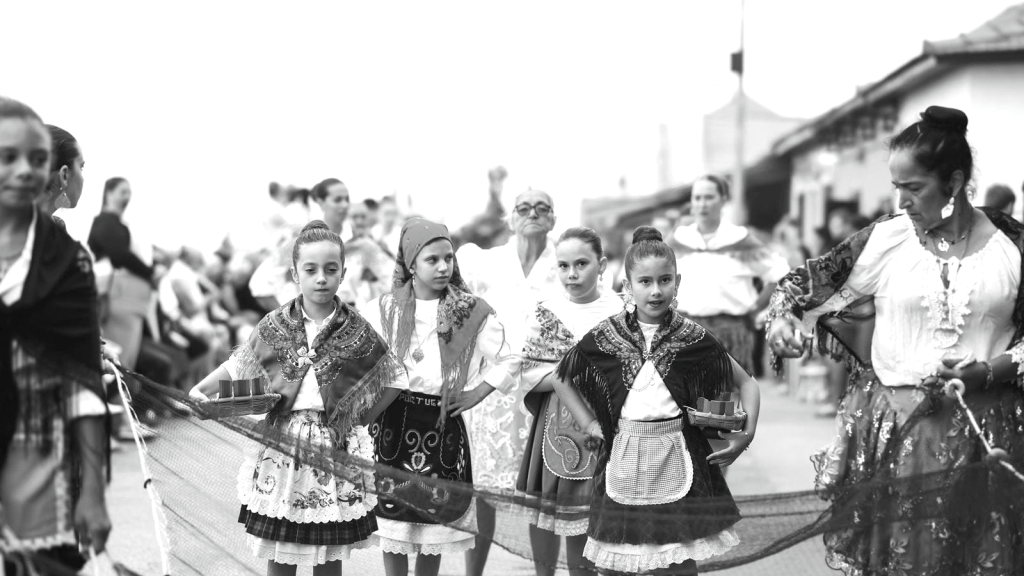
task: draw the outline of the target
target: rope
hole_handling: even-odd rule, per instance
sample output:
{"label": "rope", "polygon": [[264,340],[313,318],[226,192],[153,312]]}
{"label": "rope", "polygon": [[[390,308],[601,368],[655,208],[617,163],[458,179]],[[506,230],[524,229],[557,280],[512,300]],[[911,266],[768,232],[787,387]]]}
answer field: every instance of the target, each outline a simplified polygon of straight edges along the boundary
{"label": "rope", "polygon": [[124,381],[120,367],[113,366],[110,362],[108,367],[113,373],[125,412],[128,419],[136,446],[144,479],[144,487],[150,499],[152,513],[154,520],[154,527],[161,560],[162,574],[170,575],[170,543],[166,519],[163,512],[162,502],[156,490],[146,458],[147,449],[144,440],[141,436],[139,419],[135,410],[131,405],[131,393]]}
{"label": "rope", "polygon": [[[957,400],[960,406],[967,416],[971,427],[982,443],[988,458],[997,460],[1006,469],[1024,484],[1024,476],[1007,461],[1008,455],[1006,451],[1001,448],[992,446],[984,434],[974,415],[965,402],[963,394],[966,390],[964,382],[958,378],[954,378],[945,382],[944,391],[946,395]],[[973,353],[969,353],[952,368],[961,369],[974,362]]]}

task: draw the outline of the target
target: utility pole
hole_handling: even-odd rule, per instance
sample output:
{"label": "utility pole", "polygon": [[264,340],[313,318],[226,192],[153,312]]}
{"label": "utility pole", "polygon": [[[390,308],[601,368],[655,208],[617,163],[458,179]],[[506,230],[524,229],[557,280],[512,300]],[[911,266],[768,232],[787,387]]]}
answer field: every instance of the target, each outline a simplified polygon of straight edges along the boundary
{"label": "utility pole", "polygon": [[733,218],[736,224],[745,224],[747,220],[747,210],[745,194],[744,169],[746,113],[746,103],[743,80],[744,68],[744,40],[745,0],[740,0],[740,47],[738,52],[732,54],[732,71],[736,73],[738,78],[738,85],[736,103],[735,161],[736,163],[732,180],[733,204]]}

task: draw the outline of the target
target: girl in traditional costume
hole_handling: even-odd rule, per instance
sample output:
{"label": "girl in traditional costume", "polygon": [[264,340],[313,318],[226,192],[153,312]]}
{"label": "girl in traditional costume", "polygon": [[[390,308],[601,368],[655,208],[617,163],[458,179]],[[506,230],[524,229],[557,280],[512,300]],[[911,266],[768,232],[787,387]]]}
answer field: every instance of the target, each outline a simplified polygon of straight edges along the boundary
{"label": "girl in traditional costume", "polygon": [[331,473],[332,466],[312,466],[295,454],[264,446],[242,465],[239,478],[240,522],[245,525],[250,548],[257,557],[268,559],[268,576],[293,575],[297,565],[313,565],[315,575],[341,574],[341,562],[353,550],[373,545],[372,534],[376,530],[372,440],[366,427],[408,384],[404,369],[375,331],[355,310],[338,300],[336,293],[344,273],[344,247],[341,239],[320,220],[307,224],[294,242],[292,274],[302,294],[263,318],[247,343],[236,349],[228,360],[192,390],[201,398],[215,393],[220,380],[262,378],[269,383],[269,390],[283,396],[265,420],[283,439],[282,443],[298,443],[298,452],[327,457],[338,450],[366,461],[352,476],[341,477]]}
{"label": "girl in traditional costume", "polygon": [[566,290],[563,296],[539,303],[527,326],[527,338],[522,357],[521,385],[528,390],[526,405],[535,417],[516,488],[529,498],[527,506],[534,563],[538,576],[553,575],[558,560],[561,535],[566,539],[566,559],[571,576],[594,574],[593,565],[583,558],[590,500],[593,490],[593,477],[599,456],[595,442],[573,418],[554,392],[555,368],[558,362],[587,332],[601,321],[622,312],[624,303],[617,294],[599,292],[599,278],[604,274],[607,264],[600,237],[591,228],[567,229],[556,242],[556,259],[559,278]]}
{"label": "girl in traditional costume", "polygon": [[[0,521],[13,537],[0,552],[8,561],[18,552],[31,551],[61,566],[46,565],[55,572],[78,570],[86,563],[80,549],[103,551],[111,526],[105,503],[104,461],[109,430],[101,380],[100,335],[95,281],[90,254],[36,203],[44,199],[51,161],[51,137],[39,116],[23,103],[0,97],[0,252]],[[11,573],[22,573],[10,564]]]}
{"label": "girl in traditional costume", "polygon": [[[828,565],[851,575],[898,574],[905,575],[1024,574],[1024,509],[1021,505],[1021,480],[999,466],[986,466],[985,444],[1000,447],[1018,467],[1024,455],[1024,395],[1020,386],[1024,367],[1024,284],[1021,280],[1024,225],[997,211],[973,207],[968,196],[974,159],[966,138],[967,116],[959,110],[932,106],[890,142],[889,169],[903,215],[882,217],[823,256],[792,272],[780,282],[770,308],[769,346],[779,357],[800,357],[807,335],[817,334],[820,349],[851,367],[851,378],[837,415],[835,440],[814,457],[817,489],[831,502],[832,517],[847,522],[825,534]],[[942,381],[961,380],[964,403],[942,393]],[[864,323],[873,337],[868,345],[858,345],[849,327]],[[981,426],[985,443],[972,432],[972,417]]]}
{"label": "girl in traditional costume", "polygon": [[[409,388],[373,425],[377,463],[438,480],[473,483],[469,438],[462,415],[496,389],[509,394],[517,385],[511,375],[518,370],[519,358],[506,343],[503,328],[488,303],[466,291],[446,226],[415,217],[404,224],[395,269],[393,292],[369,303],[363,308],[366,318],[384,337],[408,370]],[[451,490],[418,482],[412,476],[378,477],[378,532],[387,576],[405,576],[408,572],[408,555],[417,553],[416,575],[437,575],[442,554],[472,549],[477,523],[471,485],[464,490]]]}
{"label": "girl in traditional costume", "polygon": [[[655,228],[643,226],[636,229],[624,263],[632,302],[624,311],[597,324],[558,364],[555,391],[576,420],[589,434],[605,440],[597,464],[584,555],[601,569],[630,573],[648,572],[678,564],[683,571],[695,574],[697,562],[726,552],[740,542],[730,527],[740,519],[720,467],[732,463],[750,443],[755,432],[759,406],[758,386],[706,329],[677,312],[672,302],[679,282],[675,255]],[[729,445],[714,454],[705,435],[685,418],[685,407],[695,406],[699,397],[713,398],[737,388],[748,416],[742,431],[719,434]]]}

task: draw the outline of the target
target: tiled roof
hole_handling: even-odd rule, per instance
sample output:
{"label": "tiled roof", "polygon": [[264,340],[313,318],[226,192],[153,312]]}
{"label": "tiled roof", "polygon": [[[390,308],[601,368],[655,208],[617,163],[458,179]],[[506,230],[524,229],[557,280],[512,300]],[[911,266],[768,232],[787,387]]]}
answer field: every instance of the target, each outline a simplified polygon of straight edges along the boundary
{"label": "tiled roof", "polygon": [[925,41],[922,53],[876,82],[857,89],[856,97],[807,122],[775,141],[773,148],[774,153],[783,154],[814,139],[821,131],[849,117],[862,109],[876,104],[904,92],[944,71],[965,57],[982,59],[999,55],[1024,56],[1024,3],[1008,8],[976,29],[952,39],[937,41]]}
{"label": "tiled roof", "polygon": [[925,42],[923,52],[927,54],[944,55],[989,52],[998,52],[1018,50],[1024,50],[1024,3],[1006,9],[1001,14],[974,30],[952,39],[939,41]]}

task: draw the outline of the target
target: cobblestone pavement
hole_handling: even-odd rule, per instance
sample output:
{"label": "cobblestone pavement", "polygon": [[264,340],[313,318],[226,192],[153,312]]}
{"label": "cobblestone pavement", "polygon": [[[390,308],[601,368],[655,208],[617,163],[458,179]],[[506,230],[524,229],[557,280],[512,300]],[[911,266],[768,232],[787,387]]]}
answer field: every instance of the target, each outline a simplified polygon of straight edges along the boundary
{"label": "cobblestone pavement", "polygon": [[[815,407],[798,401],[772,382],[762,381],[762,411],[756,439],[750,450],[730,468],[727,479],[734,494],[741,495],[801,491],[813,489],[813,471],[808,457],[829,441],[833,432],[833,419],[815,417]],[[143,478],[137,454],[132,445],[124,444],[123,449],[113,455],[114,477],[108,493],[108,501],[115,528],[109,546],[113,558],[145,576],[161,575],[148,498],[143,487]],[[715,572],[724,576],[768,575],[781,574],[789,576],[824,576],[835,574],[824,563],[824,548],[818,536],[775,555],[737,568]],[[528,576],[534,573],[531,562],[495,546],[491,552],[486,575]],[[345,565],[345,573],[366,576],[383,575],[379,550],[356,552]],[[464,575],[463,558],[456,556],[445,558],[440,574],[447,576]],[[264,574],[262,567],[249,573]],[[298,574],[312,573],[308,569]]]}

